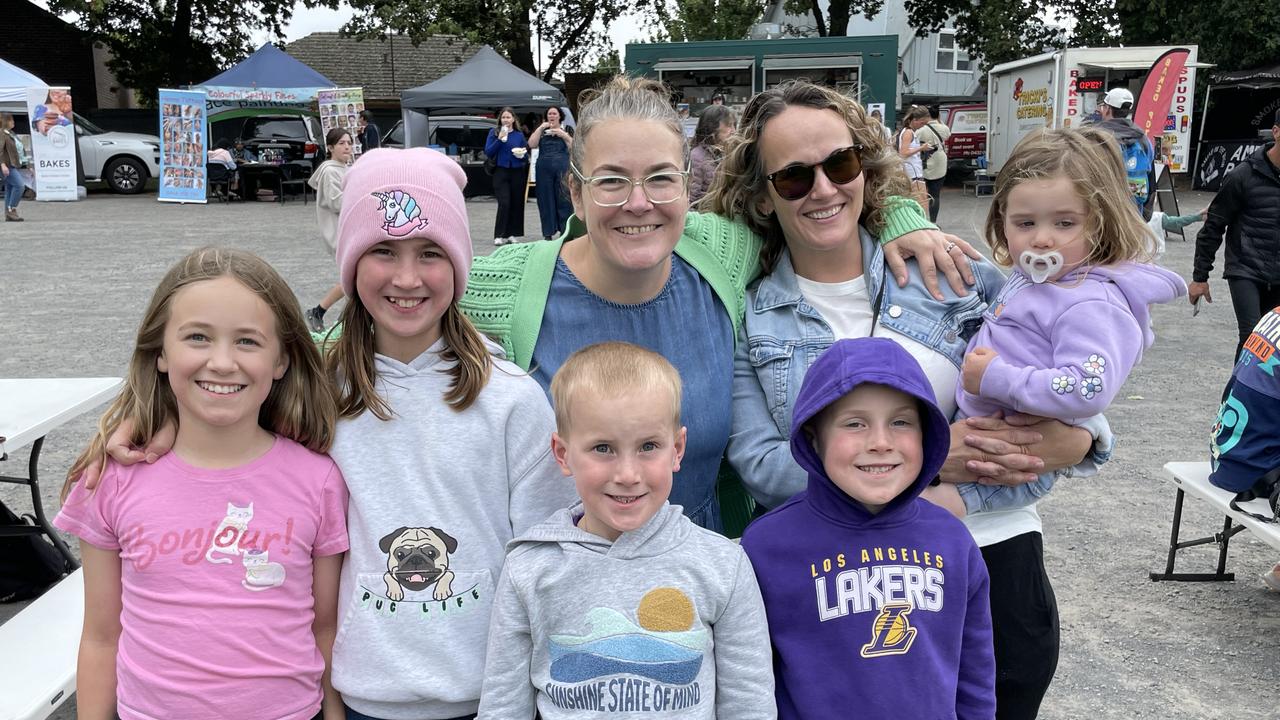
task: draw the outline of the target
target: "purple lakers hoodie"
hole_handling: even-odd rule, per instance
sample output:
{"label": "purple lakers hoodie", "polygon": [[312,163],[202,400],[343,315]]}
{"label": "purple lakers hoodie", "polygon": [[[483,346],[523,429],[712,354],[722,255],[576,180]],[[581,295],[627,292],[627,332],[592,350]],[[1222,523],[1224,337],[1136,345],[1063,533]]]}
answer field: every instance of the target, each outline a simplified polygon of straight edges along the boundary
{"label": "purple lakers hoodie", "polygon": [[[994,657],[988,594],[989,579],[981,554],[965,527],[949,513],[918,497],[946,460],[950,439],[949,424],[936,405],[930,383],[915,360],[894,341],[882,338],[865,338],[835,342],[808,371],[794,406],[791,446],[795,459],[808,473],[808,488],[749,526],[742,540],[762,590],[772,643],[779,718],[910,718],[924,720],[995,718]],[[923,428],[923,466],[917,481],[874,515],[830,480],[804,426],[825,408],[864,382],[888,386],[919,399]]]}

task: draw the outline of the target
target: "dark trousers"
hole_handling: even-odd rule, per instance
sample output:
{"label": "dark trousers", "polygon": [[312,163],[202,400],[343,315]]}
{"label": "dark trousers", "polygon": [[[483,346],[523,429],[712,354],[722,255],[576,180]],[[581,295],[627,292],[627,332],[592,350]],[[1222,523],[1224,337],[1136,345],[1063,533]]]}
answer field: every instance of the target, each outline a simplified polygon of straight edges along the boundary
{"label": "dark trousers", "polygon": [[1228,284],[1237,321],[1239,339],[1234,358],[1238,361],[1243,345],[1262,316],[1280,304],[1280,283],[1264,283],[1248,279],[1229,279]]}
{"label": "dark trousers", "polygon": [[524,234],[524,199],[528,173],[527,166],[516,168],[497,167],[493,175],[493,186],[497,207],[494,232],[494,238],[521,238]]}
{"label": "dark trousers", "polygon": [[939,214],[941,194],[945,176],[934,180],[925,180],[927,191],[929,195],[929,213],[930,221],[936,223]]}
{"label": "dark trousers", "polygon": [[536,195],[543,237],[557,237],[563,231],[572,212],[572,206],[564,186],[564,176],[568,169],[568,157],[561,154],[548,157],[539,157],[536,169]]}
{"label": "dark trousers", "polygon": [[990,577],[990,597],[996,669],[996,720],[1034,720],[1044,696],[1056,670],[1059,653],[1059,624],[1056,600],[1044,566],[1041,534],[1033,531],[981,549]]}

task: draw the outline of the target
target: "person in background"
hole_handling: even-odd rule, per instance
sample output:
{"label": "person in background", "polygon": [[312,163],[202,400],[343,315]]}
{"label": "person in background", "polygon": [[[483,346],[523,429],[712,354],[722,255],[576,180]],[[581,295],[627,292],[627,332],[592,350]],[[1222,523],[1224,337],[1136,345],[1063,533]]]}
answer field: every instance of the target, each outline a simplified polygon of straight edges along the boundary
{"label": "person in background", "polygon": [[495,221],[493,245],[499,246],[520,241],[524,234],[524,202],[528,173],[527,142],[513,110],[505,106],[498,114],[498,127],[489,131],[484,150],[487,156],[494,159],[496,164],[493,174],[493,192],[498,206]]}
{"label": "person in background", "polygon": [[1128,184],[1134,204],[1144,221],[1150,218],[1154,203],[1156,183],[1155,156],[1154,142],[1130,119],[1135,109],[1135,100],[1131,91],[1118,87],[1107,92],[1097,110],[1101,121],[1090,126],[1111,133],[1120,144],[1122,153],[1125,159]]}
{"label": "person in background", "polygon": [[904,116],[902,129],[898,133],[895,145],[898,153],[903,160],[903,167],[911,184],[912,197],[926,210],[929,206],[923,167],[924,155],[932,153],[937,147],[922,141],[917,133],[925,125],[929,118],[929,111],[921,106],[912,106]]}
{"label": "person in background", "polygon": [[539,211],[543,240],[550,240],[562,232],[573,210],[564,181],[569,165],[569,156],[573,141],[573,128],[563,125],[564,114],[561,108],[552,106],[545,111],[544,120],[529,137],[528,148],[539,150],[536,168],[536,198]]}
{"label": "person in background", "polygon": [[712,106],[721,106],[725,105],[725,99],[723,94],[717,93],[713,97],[711,103]]}
{"label": "person in background", "polygon": [[[316,169],[308,180],[308,184],[316,191],[317,200],[316,211],[320,234],[330,256],[336,254],[338,226],[341,209],[343,182],[348,168],[354,159],[352,138],[348,131],[341,128],[330,129],[326,136],[326,146],[329,158]],[[335,284],[318,305],[306,311],[305,315],[310,331],[319,332],[324,331],[324,318],[326,311],[344,295],[341,284]]]}
{"label": "person in background", "polygon": [[373,122],[373,113],[367,109],[359,112],[358,131],[358,141],[360,145],[362,154],[381,146],[381,137],[380,130],[377,125]]}
{"label": "person in background", "polygon": [[948,159],[944,144],[951,134],[950,129],[936,118],[931,110],[925,123],[918,132],[923,141],[935,149],[923,162],[923,175],[928,195],[928,209],[930,220],[936,223],[940,209],[941,192],[948,167]]}
{"label": "person in background", "polygon": [[1226,248],[1223,274],[1228,283],[1238,326],[1239,341],[1234,356],[1239,359],[1244,342],[1261,316],[1280,303],[1280,197],[1280,110],[1276,110],[1270,142],[1228,173],[1208,210],[1208,218],[1197,236],[1189,298],[1193,306],[1202,298],[1212,303],[1208,280],[1218,248],[1226,235]]}
{"label": "person in background", "polygon": [[12,113],[0,113],[0,170],[3,174],[3,180],[5,200],[5,220],[19,222],[23,221],[16,211],[26,185],[19,171],[22,164],[17,145],[17,138],[13,130],[15,123]]}
{"label": "person in background", "polygon": [[697,203],[706,193],[710,186],[723,153],[723,147],[726,140],[734,131],[732,111],[722,105],[712,105],[702,112],[693,140],[690,162],[689,194],[691,204]]}
{"label": "person in background", "polygon": [[246,147],[242,139],[236,138],[234,145],[234,149],[233,156],[236,161],[240,163],[254,163],[258,161],[258,156],[254,151]]}

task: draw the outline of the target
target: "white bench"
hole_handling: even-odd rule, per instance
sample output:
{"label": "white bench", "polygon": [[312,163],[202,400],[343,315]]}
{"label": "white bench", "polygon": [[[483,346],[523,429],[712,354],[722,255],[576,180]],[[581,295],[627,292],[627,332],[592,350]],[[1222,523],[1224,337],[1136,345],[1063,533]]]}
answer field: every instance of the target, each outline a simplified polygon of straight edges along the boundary
{"label": "white bench", "polygon": [[77,570],[35,600],[0,627],[0,720],[42,720],[52,714],[75,690],[77,654],[82,630],[84,605],[83,571]]}
{"label": "white bench", "polygon": [[[1246,529],[1274,548],[1280,551],[1280,524],[1264,522],[1230,507],[1234,494],[1209,483],[1210,463],[1206,462],[1171,462],[1164,465],[1165,479],[1177,488],[1170,543],[1166,568],[1163,573],[1149,573],[1152,581],[1234,581],[1234,573],[1226,573],[1226,560],[1230,538]],[[1179,541],[1183,500],[1187,492],[1205,501],[1225,515],[1223,530],[1207,537],[1184,541]],[[1216,573],[1174,573],[1176,552],[1184,548],[1216,542],[1220,548]],[[1241,508],[1266,516],[1271,515],[1265,499],[1239,504]]]}

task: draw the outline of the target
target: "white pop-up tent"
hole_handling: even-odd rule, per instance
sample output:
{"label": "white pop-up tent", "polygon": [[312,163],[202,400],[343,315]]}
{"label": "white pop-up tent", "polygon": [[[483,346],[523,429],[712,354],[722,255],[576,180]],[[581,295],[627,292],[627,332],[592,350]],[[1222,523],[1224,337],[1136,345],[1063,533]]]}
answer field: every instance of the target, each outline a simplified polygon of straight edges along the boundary
{"label": "white pop-up tent", "polygon": [[25,114],[27,110],[27,89],[32,88],[47,88],[47,83],[34,75],[13,64],[0,59],[0,111]]}

